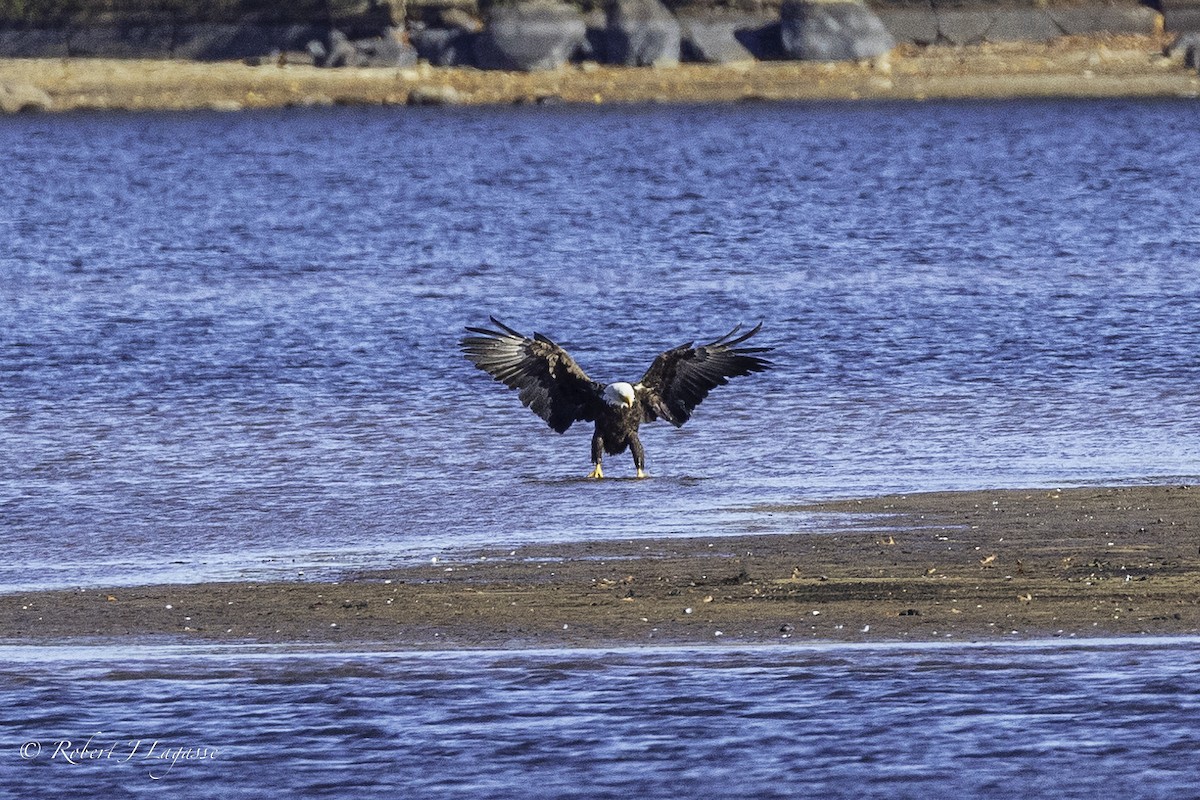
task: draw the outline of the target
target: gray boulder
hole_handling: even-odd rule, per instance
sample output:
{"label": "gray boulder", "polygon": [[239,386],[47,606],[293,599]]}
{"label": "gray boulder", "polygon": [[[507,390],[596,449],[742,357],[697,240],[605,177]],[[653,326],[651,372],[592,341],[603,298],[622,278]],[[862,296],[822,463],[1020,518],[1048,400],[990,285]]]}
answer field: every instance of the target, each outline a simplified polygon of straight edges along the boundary
{"label": "gray boulder", "polygon": [[354,43],[356,49],[365,61],[365,66],[374,67],[396,67],[400,68],[414,66],[418,59],[417,51],[406,39],[402,28],[388,27],[379,38],[359,40]]}
{"label": "gray boulder", "polygon": [[0,55],[6,58],[51,58],[68,56],[68,32],[63,29],[0,29]]}
{"label": "gray boulder", "polygon": [[476,33],[482,30],[483,25],[478,18],[459,8],[446,8],[437,13],[438,25],[442,27],[461,30],[468,33]]}
{"label": "gray boulder", "polygon": [[1200,70],[1200,32],[1190,32],[1180,35],[1167,51],[1172,57],[1181,57],[1185,66]]}
{"label": "gray boulder", "polygon": [[472,63],[474,34],[458,28],[414,26],[410,34],[410,40],[417,53],[418,57],[435,66],[445,67],[470,65]]}
{"label": "gray boulder", "polygon": [[1160,23],[1160,16],[1156,10],[1148,5],[1104,5],[1096,3],[1075,7],[1048,6],[1045,11],[1062,30],[1066,35],[1087,35],[1101,33],[1130,33],[1148,35],[1153,34]]}
{"label": "gray boulder", "polygon": [[527,71],[553,70],[562,67],[583,45],[587,36],[584,19],[578,10],[563,3],[535,0],[511,5],[495,5],[488,13],[483,30],[474,39],[474,50],[476,65],[484,69]]}
{"label": "gray boulder", "polygon": [[739,28],[735,34],[739,42],[745,46],[758,60],[775,61],[789,59],[782,47],[781,23],[777,20],[767,22],[759,27]]}
{"label": "gray boulder", "polygon": [[1063,30],[1043,9],[998,9],[995,13],[993,23],[986,33],[987,40],[992,42],[1005,41],[1049,41],[1063,35]]}
{"label": "gray boulder", "polygon": [[969,9],[952,9],[946,10],[934,9],[940,36],[947,42],[954,45],[966,45],[982,43],[987,40],[989,31],[994,23],[994,16],[990,11]]}
{"label": "gray boulder", "polygon": [[940,34],[938,20],[932,5],[927,2],[919,6],[903,7],[877,7],[873,9],[891,35],[899,42],[912,42],[923,45],[937,44]]}
{"label": "gray boulder", "polygon": [[761,18],[726,14],[709,14],[697,16],[680,16],[679,20],[682,30],[682,54],[687,60],[707,63],[724,64],[753,61],[756,55],[744,44],[748,34],[752,34],[768,23]]}
{"label": "gray boulder", "polygon": [[171,25],[157,25],[98,25],[82,26],[71,31],[67,41],[68,55],[73,57],[150,58],[166,59],[172,57],[174,30]]}
{"label": "gray boulder", "polygon": [[864,4],[855,0],[837,0],[833,2],[806,0],[785,0],[781,8],[781,41],[785,54],[792,59],[825,61],[856,60],[872,58],[885,54],[895,47],[895,40],[875,14]]}
{"label": "gray boulder", "polygon": [[305,52],[312,59],[314,64],[319,65],[323,64],[328,55],[328,51],[324,44],[318,40],[311,40],[306,45]]}
{"label": "gray boulder", "polygon": [[326,48],[326,54],[323,60],[317,63],[320,66],[333,68],[344,67],[367,66],[367,59],[341,30],[334,30],[330,31],[328,44]]}
{"label": "gray boulder", "polygon": [[308,25],[281,26],[249,24],[189,24],[177,26],[175,43],[172,51],[174,58],[207,61],[228,60],[261,57],[274,51],[285,52],[303,51],[308,42],[325,35],[324,30]]}
{"label": "gray boulder", "polygon": [[632,66],[677,66],[680,60],[682,36],[680,23],[668,9],[658,0],[612,0],[607,7],[607,23],[605,48],[607,60],[611,63]]}
{"label": "gray boulder", "polygon": [[607,19],[603,10],[594,8],[584,14],[586,34],[583,45],[576,55],[576,60],[585,61],[606,62],[606,55]]}
{"label": "gray boulder", "polygon": [[1161,0],[1157,3],[1151,4],[1160,10],[1165,30],[1171,32],[1195,32],[1200,31],[1200,3],[1195,0]]}

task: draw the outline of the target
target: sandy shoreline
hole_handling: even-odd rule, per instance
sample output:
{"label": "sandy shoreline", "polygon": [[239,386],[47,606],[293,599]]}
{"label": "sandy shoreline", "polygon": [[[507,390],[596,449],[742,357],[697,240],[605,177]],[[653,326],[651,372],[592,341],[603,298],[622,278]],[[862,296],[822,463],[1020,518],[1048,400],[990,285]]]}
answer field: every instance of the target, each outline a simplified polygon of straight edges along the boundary
{"label": "sandy shoreline", "polygon": [[405,104],[416,94],[451,90],[463,104],[503,104],[557,101],[572,103],[691,102],[725,102],[745,100],[938,99],[1048,97],[1200,97],[1200,74],[1184,66],[1181,58],[1162,55],[1172,36],[1125,36],[1065,37],[1048,43],[1014,42],[961,47],[901,45],[886,61],[870,63],[755,62],[728,66],[687,64],[671,69],[609,67],[591,64],[542,73],[490,72],[464,68],[352,69],[329,70],[303,66],[250,66],[234,62],[213,63],[106,59],[0,59],[0,84],[35,87],[50,97],[52,111],[98,109],[159,110],[272,108],[301,106]]}
{"label": "sandy shoreline", "polygon": [[923,494],[773,509],[780,514],[802,511],[829,515],[823,532],[744,537],[590,542],[471,553],[425,565],[354,574],[335,582],[218,583],[22,593],[0,596],[0,642],[29,644],[102,639],[203,643],[245,642],[383,646],[400,649],[574,647],[817,640],[850,641],[989,641],[1019,638],[1197,634],[1200,627],[1200,487],[1151,487],[1010,490]]}

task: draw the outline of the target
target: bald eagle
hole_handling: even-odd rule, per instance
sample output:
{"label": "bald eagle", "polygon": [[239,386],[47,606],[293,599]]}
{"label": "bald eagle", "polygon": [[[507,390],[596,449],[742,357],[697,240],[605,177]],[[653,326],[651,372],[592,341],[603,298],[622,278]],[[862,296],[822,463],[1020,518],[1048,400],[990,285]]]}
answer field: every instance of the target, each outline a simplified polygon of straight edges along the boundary
{"label": "bald eagle", "polygon": [[603,478],[602,454],[617,455],[630,448],[638,478],[645,477],[644,449],[638,437],[639,424],[663,419],[680,428],[712,389],[735,377],[770,369],[771,362],[757,355],[773,348],[740,346],[760,331],[762,323],[739,336],[740,324],[718,339],[698,346],[691,342],[660,353],[639,381],[604,384],[591,379],[564,349],[539,332],[529,338],[491,317],[496,329],[469,327],[460,345],[467,359],[498,381],[519,392],[520,401],[561,434],[577,421],[595,422],[591,446],[593,468],[588,478]]}

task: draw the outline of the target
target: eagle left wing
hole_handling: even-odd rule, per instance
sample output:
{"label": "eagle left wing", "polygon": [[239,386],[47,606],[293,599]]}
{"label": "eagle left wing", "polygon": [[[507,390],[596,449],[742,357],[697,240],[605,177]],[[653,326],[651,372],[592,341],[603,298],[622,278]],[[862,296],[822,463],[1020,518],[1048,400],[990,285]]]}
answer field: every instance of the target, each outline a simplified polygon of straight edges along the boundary
{"label": "eagle left wing", "polygon": [[634,388],[642,402],[644,421],[649,422],[662,417],[677,427],[684,424],[713,388],[727,383],[730,378],[767,370],[773,365],[756,354],[771,351],[771,347],[739,347],[762,328],[762,322],[739,337],[740,324],[727,334],[711,342],[697,346],[689,343],[661,353]]}
{"label": "eagle left wing", "polygon": [[460,345],[467,359],[477,367],[511,388],[519,390],[520,401],[550,425],[556,432],[563,433],[577,420],[595,421],[597,405],[602,405],[602,386],[592,380],[565,350],[543,335],[535,333],[533,338],[529,338],[491,317],[490,321],[501,330],[467,327],[466,331],[476,335],[463,337]]}

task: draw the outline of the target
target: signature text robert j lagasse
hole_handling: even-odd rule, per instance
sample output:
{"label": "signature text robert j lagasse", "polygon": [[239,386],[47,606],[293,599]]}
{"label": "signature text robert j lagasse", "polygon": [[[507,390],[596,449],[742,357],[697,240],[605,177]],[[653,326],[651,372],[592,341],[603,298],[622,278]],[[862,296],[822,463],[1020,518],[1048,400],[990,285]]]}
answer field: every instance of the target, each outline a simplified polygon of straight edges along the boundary
{"label": "signature text robert j lagasse", "polygon": [[156,739],[105,740],[103,732],[96,732],[80,745],[65,739],[53,741],[45,745],[38,741],[29,741],[20,746],[20,756],[27,761],[45,757],[45,753],[49,750],[49,760],[74,765],[102,762],[123,763],[137,762],[148,768],[150,778],[156,780],[164,778],[181,762],[191,762],[217,759],[218,748],[207,746],[188,746],[170,745]]}

